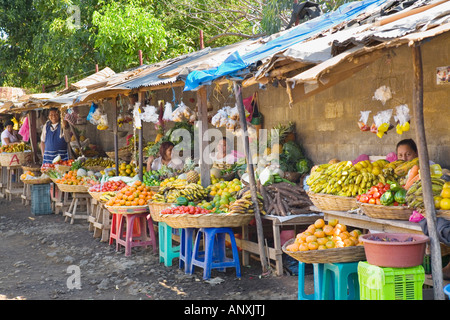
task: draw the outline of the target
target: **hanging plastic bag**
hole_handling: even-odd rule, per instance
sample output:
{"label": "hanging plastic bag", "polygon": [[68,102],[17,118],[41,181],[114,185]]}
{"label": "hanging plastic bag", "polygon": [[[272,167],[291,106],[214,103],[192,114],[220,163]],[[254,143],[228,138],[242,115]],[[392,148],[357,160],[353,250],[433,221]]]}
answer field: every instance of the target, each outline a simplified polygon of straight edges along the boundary
{"label": "hanging plastic bag", "polygon": [[158,115],[156,107],[148,105],[143,108],[143,111],[145,112],[141,113],[141,120],[145,122],[149,122],[156,123],[158,122]]}
{"label": "hanging plastic bag", "polygon": [[358,122],[358,125],[361,131],[369,131],[370,129],[370,128],[367,124],[368,118],[371,111],[361,111],[361,116]]}
{"label": "hanging plastic bag", "polygon": [[403,134],[403,132],[409,131],[410,127],[410,115],[408,106],[405,104],[396,107],[396,114],[393,119],[397,122],[396,131],[399,134]]}
{"label": "hanging plastic bag", "polygon": [[140,102],[136,102],[133,109],[133,113],[134,125],[136,129],[141,129],[142,125],[141,121],[141,117]]}
{"label": "hanging plastic bag", "polygon": [[166,102],[164,109],[163,120],[166,121],[172,121],[173,119],[172,115],[173,113],[172,103]]}
{"label": "hanging plastic bag", "polygon": [[390,129],[390,121],[392,114],[393,109],[387,109],[389,110],[385,110],[378,113],[374,117],[374,123],[376,127],[377,131],[376,133],[379,138],[382,138],[385,133]]}
{"label": "hanging plastic bag", "polygon": [[381,101],[384,106],[386,102],[387,101],[392,98],[392,94],[390,88],[385,86],[381,86],[376,90],[372,99]]}
{"label": "hanging plastic bag", "polygon": [[99,130],[105,130],[109,128],[108,120],[107,115],[108,114],[101,114],[98,121],[97,128]]}
{"label": "hanging plastic bag", "polygon": [[94,118],[94,113],[97,111],[98,107],[99,106],[94,103],[92,103],[90,109],[90,110],[87,117],[87,122],[88,120],[91,124],[96,125],[98,124],[96,120]]}

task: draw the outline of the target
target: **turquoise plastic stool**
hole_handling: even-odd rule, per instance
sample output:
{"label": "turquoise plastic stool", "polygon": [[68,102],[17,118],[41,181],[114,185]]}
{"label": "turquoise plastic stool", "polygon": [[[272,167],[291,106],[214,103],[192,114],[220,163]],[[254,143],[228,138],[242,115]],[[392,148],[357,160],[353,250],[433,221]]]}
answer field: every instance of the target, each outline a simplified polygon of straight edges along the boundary
{"label": "turquoise plastic stool", "polygon": [[158,225],[159,249],[159,261],[164,262],[165,266],[172,266],[172,260],[179,257],[180,246],[173,246],[172,241],[172,235],[173,231],[171,227],[164,222],[159,222]]}
{"label": "turquoise plastic stool", "polygon": [[197,229],[195,228],[181,228],[180,231],[180,240],[179,263],[179,268],[184,268],[186,274],[192,274],[192,266],[191,262],[193,249],[194,237],[195,233]]}
{"label": "turquoise plastic stool", "polygon": [[[192,255],[190,275],[192,274],[195,265],[204,269],[203,276],[204,281],[211,278],[211,269],[217,269],[224,272],[227,267],[234,267],[236,270],[236,275],[239,279],[241,276],[241,272],[237,246],[236,243],[234,234],[231,228],[227,227],[221,228],[200,228],[197,234]],[[226,257],[225,237],[227,233],[230,238],[232,252],[233,258],[231,259]],[[199,248],[203,238],[204,240],[205,249],[201,252]]]}
{"label": "turquoise plastic stool", "polygon": [[349,262],[347,263],[328,263],[324,264],[322,290],[324,300],[359,300],[360,297],[358,275],[358,262]]}
{"label": "turquoise plastic stool", "polygon": [[448,297],[450,300],[450,284],[446,285],[444,288],[444,292]]}
{"label": "turquoise plastic stool", "polygon": [[298,276],[298,300],[323,300],[322,293],[323,269],[323,264],[319,263],[313,263],[314,281],[314,293],[310,294],[306,294],[304,288],[305,290],[305,263],[299,261]]}

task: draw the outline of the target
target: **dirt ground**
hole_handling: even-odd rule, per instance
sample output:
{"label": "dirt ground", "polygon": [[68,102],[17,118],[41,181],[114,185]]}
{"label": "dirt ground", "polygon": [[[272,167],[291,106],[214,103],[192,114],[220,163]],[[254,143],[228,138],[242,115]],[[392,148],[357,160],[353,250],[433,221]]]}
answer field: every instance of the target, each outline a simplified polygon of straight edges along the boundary
{"label": "dirt ground", "polygon": [[[30,206],[23,205],[17,197],[10,202],[0,198],[0,300],[22,299],[27,300],[297,300],[297,276],[288,274],[281,276],[272,275],[261,277],[261,263],[251,258],[251,266],[243,266],[241,279],[237,279],[233,268],[228,268],[225,273],[213,270],[211,281],[206,283],[202,278],[202,269],[197,267],[193,275],[187,275],[178,266],[178,259],[175,259],[172,266],[168,267],[159,262],[159,255],[153,253],[152,248],[134,248],[131,257],[125,257],[123,248],[117,253],[114,245],[102,242],[89,231],[87,222],[78,220],[73,224],[64,221],[64,217],[55,214],[38,216],[32,216]],[[308,274],[308,285],[312,289],[312,274]]]}

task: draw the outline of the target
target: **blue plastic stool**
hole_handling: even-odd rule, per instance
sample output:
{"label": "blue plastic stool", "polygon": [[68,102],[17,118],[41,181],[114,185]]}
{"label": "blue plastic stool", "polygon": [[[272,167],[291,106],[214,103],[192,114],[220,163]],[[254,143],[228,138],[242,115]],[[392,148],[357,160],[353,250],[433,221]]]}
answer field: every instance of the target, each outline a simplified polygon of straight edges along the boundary
{"label": "blue plastic stool", "polygon": [[310,294],[306,294],[304,288],[305,290],[305,263],[299,261],[298,274],[298,300],[323,300],[322,295],[323,268],[323,264],[319,263],[313,263],[314,279],[314,293]]}
{"label": "blue plastic stool", "polygon": [[194,239],[196,228],[181,228],[180,231],[180,240],[179,263],[179,268],[184,268],[186,274],[192,274],[192,264],[191,264]]}
{"label": "blue plastic stool", "polygon": [[173,232],[172,228],[164,222],[159,222],[158,225],[159,249],[159,261],[164,262],[165,266],[172,266],[172,260],[179,257],[180,246],[172,246],[172,232]]}
{"label": "blue plastic stool", "polygon": [[450,300],[450,284],[446,285],[444,288],[444,292],[448,297]]}
{"label": "blue plastic stool", "polygon": [[347,263],[328,263],[324,264],[322,290],[324,300],[359,300],[360,298],[358,275],[358,262],[349,262]]}
{"label": "blue plastic stool", "polygon": [[[212,269],[217,269],[224,272],[226,267],[234,267],[236,270],[236,276],[240,279],[241,273],[238,252],[234,234],[231,228],[227,227],[222,228],[200,228],[197,234],[192,255],[190,274],[192,274],[195,265],[204,269],[203,275],[203,279],[206,280],[210,278]],[[231,246],[233,257],[232,259],[226,257],[226,252],[225,239],[227,233],[230,238]],[[198,249],[203,238],[204,240],[205,249],[202,252]]]}

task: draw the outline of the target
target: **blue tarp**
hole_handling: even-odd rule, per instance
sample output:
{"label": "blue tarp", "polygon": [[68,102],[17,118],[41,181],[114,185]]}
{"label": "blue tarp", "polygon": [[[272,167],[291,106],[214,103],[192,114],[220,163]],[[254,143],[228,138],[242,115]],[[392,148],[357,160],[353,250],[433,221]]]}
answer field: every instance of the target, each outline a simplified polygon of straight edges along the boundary
{"label": "blue tarp", "polygon": [[224,76],[235,76],[238,72],[259,61],[291,46],[307,39],[314,35],[329,29],[345,21],[350,20],[367,11],[385,4],[389,0],[366,0],[362,1],[357,1],[345,4],[340,7],[335,11],[329,12],[295,27],[291,30],[276,38],[247,53],[241,57],[237,51],[228,57],[219,67],[200,71],[192,71],[186,78],[184,91],[189,91],[194,90],[202,85]]}

